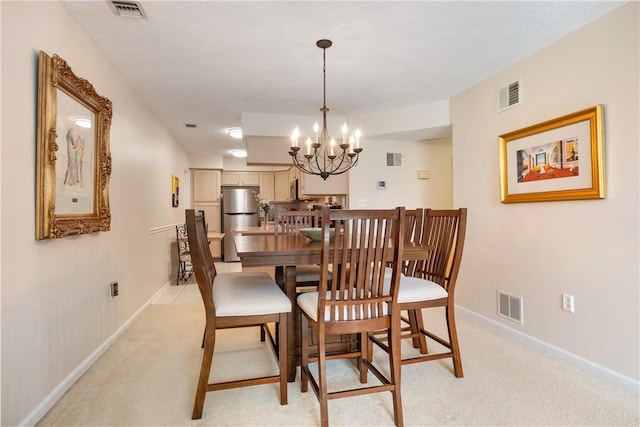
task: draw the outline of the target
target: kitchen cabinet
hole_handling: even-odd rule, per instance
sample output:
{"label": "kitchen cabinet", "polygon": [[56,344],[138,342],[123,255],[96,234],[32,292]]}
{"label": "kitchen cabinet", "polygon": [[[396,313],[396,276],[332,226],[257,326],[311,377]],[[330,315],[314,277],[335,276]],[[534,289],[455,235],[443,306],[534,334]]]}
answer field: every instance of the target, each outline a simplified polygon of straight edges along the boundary
{"label": "kitchen cabinet", "polygon": [[249,171],[222,171],[222,185],[259,185],[259,172]]}
{"label": "kitchen cabinet", "polygon": [[192,198],[194,202],[199,201],[206,201],[208,202],[219,201],[220,191],[220,170],[202,169],[194,169],[192,172]]}
{"label": "kitchen cabinet", "polygon": [[279,201],[284,201],[289,199],[289,184],[290,182],[288,169],[283,171],[278,171],[274,172],[274,200]]}
{"label": "kitchen cabinet", "polygon": [[268,201],[274,201],[275,200],[274,172],[267,171],[265,172],[259,172],[259,178],[260,194],[262,198]]}
{"label": "kitchen cabinet", "polygon": [[219,202],[193,202],[193,210],[200,210],[204,211],[206,224],[207,224],[207,230],[211,232],[221,232],[221,217],[220,206]]}
{"label": "kitchen cabinet", "polygon": [[302,175],[298,168],[294,167],[290,167],[292,168],[289,168],[288,179],[289,182],[293,181],[295,179],[299,179],[300,175]]}
{"label": "kitchen cabinet", "polygon": [[210,250],[214,258],[221,258],[221,242],[222,238],[221,223],[220,198],[221,171],[212,169],[194,169],[191,174],[192,194],[192,201],[191,208],[195,210],[202,210],[205,214],[205,219],[207,226]]}
{"label": "kitchen cabinet", "polygon": [[221,250],[220,245],[222,237],[221,228],[221,214],[219,202],[193,202],[193,209],[197,211],[201,210],[204,211],[205,218],[209,239],[210,240],[209,244],[212,255],[215,258],[221,258]]}

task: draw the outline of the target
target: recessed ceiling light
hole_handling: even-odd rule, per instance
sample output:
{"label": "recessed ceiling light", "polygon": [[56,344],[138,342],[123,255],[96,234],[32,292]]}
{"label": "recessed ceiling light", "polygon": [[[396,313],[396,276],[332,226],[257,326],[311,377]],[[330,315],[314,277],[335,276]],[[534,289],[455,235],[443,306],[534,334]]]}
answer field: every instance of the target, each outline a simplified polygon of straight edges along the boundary
{"label": "recessed ceiling light", "polygon": [[234,157],[244,158],[247,157],[247,153],[245,149],[233,149],[229,151]]}
{"label": "recessed ceiling light", "polygon": [[242,139],[242,129],[238,127],[235,127],[227,129],[227,134],[233,138],[238,139]]}

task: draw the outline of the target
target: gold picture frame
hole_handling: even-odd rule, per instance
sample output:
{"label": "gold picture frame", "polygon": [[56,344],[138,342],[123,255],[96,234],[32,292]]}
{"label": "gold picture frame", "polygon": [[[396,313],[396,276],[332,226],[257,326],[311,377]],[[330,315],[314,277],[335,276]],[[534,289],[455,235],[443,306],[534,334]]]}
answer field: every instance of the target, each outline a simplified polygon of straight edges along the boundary
{"label": "gold picture frame", "polygon": [[172,206],[175,208],[179,206],[179,179],[177,176],[173,175],[171,176],[172,186],[171,192]]}
{"label": "gold picture frame", "polygon": [[109,183],[112,165],[109,143],[109,136],[112,117],[112,104],[110,100],[97,94],[92,84],[86,80],[75,75],[65,60],[55,54],[51,57],[40,50],[38,72],[36,206],[36,240],[110,230],[111,218],[109,200]]}
{"label": "gold picture frame", "polygon": [[500,135],[501,203],[533,202],[605,198],[605,179],[603,109],[602,104],[528,127]]}

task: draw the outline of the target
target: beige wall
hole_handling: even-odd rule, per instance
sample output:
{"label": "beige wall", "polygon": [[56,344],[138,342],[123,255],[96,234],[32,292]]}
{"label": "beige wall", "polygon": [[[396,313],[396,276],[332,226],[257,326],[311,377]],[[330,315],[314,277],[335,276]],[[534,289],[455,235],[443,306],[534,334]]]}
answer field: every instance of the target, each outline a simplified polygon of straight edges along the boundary
{"label": "beige wall", "polygon": [[[70,382],[82,372],[112,338],[169,280],[172,266],[169,242],[175,239],[174,223],[182,222],[189,195],[188,163],[187,155],[114,68],[97,49],[58,2],[11,2],[1,1],[2,74],[1,219],[1,302],[2,426],[36,422]],[[110,189],[112,231],[55,240],[35,241],[35,165],[37,65],[38,50],[58,54],[68,62],[76,74],[89,80],[99,93],[113,101],[113,121],[110,140],[113,165]],[[181,177],[181,209],[170,208],[171,174]],[[120,295],[112,300],[108,294],[111,281],[119,281]]]}
{"label": "beige wall", "polygon": [[[434,208],[452,208],[452,162],[451,158],[452,146],[450,137],[435,140],[419,141],[402,141],[370,139],[365,143],[357,166],[349,172],[349,208],[361,208],[364,200],[367,208],[386,208],[396,206],[404,206],[410,209],[427,206]],[[402,154],[402,167],[386,167],[386,155],[389,152]],[[427,180],[417,179],[417,170],[427,170],[431,172],[431,178]],[[386,180],[387,190],[377,190],[377,181]]]}
{"label": "beige wall", "polygon": [[[487,318],[584,359],[585,364],[596,364],[635,381],[639,379],[639,215],[638,130],[639,104],[639,3],[631,2],[599,20],[573,33],[523,61],[510,67],[452,99],[451,114],[453,127],[454,205],[469,207],[467,238],[457,294],[458,304]],[[592,106],[603,103],[605,120],[607,199],[599,200],[514,204],[500,204],[499,157],[498,135]],[[524,326],[496,316],[496,290],[524,297]],[[496,91],[518,78],[522,79],[524,104],[500,113],[496,113]],[[561,310],[562,292],[575,295],[575,315]]]}

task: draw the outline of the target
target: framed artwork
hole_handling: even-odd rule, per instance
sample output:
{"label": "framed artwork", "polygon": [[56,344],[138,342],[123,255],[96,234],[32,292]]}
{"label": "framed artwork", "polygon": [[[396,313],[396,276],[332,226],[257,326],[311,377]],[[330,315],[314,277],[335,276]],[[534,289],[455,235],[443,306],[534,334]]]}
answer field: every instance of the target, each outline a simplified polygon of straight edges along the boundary
{"label": "framed artwork", "polygon": [[605,198],[603,105],[596,106],[531,126],[504,134],[499,136],[500,150],[501,185],[501,202],[506,203],[551,201]]}
{"label": "framed artwork", "polygon": [[172,207],[178,207],[179,205],[179,179],[176,175],[172,175],[172,188],[171,192],[172,196]]}
{"label": "framed artwork", "polygon": [[112,116],[112,104],[110,100],[97,94],[92,84],[86,80],[75,75],[66,61],[57,55],[49,56],[41,50],[39,56],[38,85],[36,171],[36,240],[110,230],[111,218],[108,193],[111,170],[111,157],[109,145],[109,135]]}

